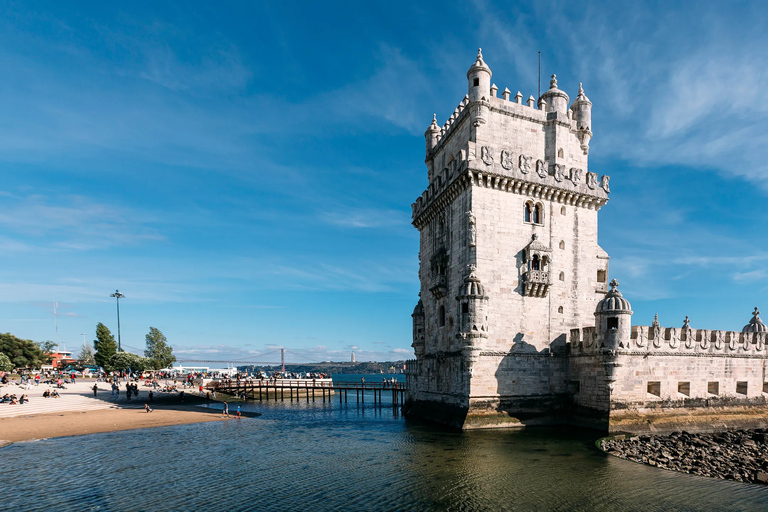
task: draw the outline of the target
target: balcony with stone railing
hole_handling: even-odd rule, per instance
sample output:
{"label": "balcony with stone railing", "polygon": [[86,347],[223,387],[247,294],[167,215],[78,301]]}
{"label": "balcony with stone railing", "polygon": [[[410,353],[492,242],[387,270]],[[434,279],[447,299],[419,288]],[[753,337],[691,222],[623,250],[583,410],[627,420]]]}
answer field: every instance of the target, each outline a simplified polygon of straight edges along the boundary
{"label": "balcony with stone railing", "polygon": [[550,274],[548,271],[534,270],[529,270],[523,274],[524,288],[524,293],[526,296],[537,297],[546,297],[549,287],[551,283],[550,278]]}

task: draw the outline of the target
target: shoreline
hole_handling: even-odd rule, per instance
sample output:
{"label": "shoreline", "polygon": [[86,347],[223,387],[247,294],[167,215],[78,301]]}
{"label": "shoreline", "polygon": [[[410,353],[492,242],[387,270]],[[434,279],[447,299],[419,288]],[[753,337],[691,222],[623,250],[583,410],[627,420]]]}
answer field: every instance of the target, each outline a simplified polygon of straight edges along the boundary
{"label": "shoreline", "polygon": [[[222,418],[220,409],[213,409],[198,407],[194,404],[184,405],[175,405],[170,408],[163,408],[161,404],[156,404],[153,413],[146,413],[143,407],[129,407],[84,411],[69,411],[60,413],[38,414],[0,418],[0,448],[16,443],[63,437],[149,428],[219,421],[237,420],[231,412],[229,418]],[[248,418],[259,416],[259,414],[249,413],[242,416]]]}
{"label": "shoreline", "polygon": [[[39,397],[47,386],[41,386],[22,391],[14,387],[3,387],[2,392],[29,393],[34,406],[2,404],[0,412],[0,448],[19,442],[148,428],[171,426],[227,420],[221,417],[221,400],[208,401],[188,391],[185,402],[180,402],[177,393],[156,393],[154,400],[150,401],[146,397],[148,389],[142,389],[139,397],[129,402],[124,400],[114,401],[104,389],[105,384],[100,382],[99,396],[93,398],[91,388],[93,382],[87,382],[69,386],[63,391],[61,399],[45,399]],[[231,402],[229,419],[236,419],[235,408]],[[259,413],[242,413],[243,418],[258,417]],[[143,404],[148,402],[153,411],[147,414]],[[211,407],[199,407],[203,403],[218,404]]]}

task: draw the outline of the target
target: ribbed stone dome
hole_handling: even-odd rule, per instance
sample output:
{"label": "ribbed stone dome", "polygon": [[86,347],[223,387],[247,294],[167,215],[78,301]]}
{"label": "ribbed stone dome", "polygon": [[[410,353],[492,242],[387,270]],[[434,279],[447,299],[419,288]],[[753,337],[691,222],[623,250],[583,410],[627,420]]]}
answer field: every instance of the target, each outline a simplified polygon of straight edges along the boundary
{"label": "ribbed stone dome", "polygon": [[485,62],[484,62],[481,49],[478,49],[478,53],[476,61],[470,68],[467,73],[468,78],[474,73],[481,70],[486,71],[490,76],[491,71]]}
{"label": "ribbed stone dome", "polygon": [[422,300],[419,300],[417,304],[414,309],[412,316],[424,316],[424,308]]}
{"label": "ribbed stone dome", "polygon": [[748,324],[743,327],[742,332],[743,333],[768,332],[768,327],[762,321],[759,316],[759,311],[756,306],[753,313],[753,317]]}
{"label": "ribbed stone dome", "polygon": [[598,304],[595,313],[626,312],[631,313],[631,306],[628,300],[624,299],[621,293],[617,288],[619,284],[617,280],[613,279],[610,283],[611,289],[606,295]]}
{"label": "ribbed stone dome", "polygon": [[469,275],[465,278],[463,283],[460,289],[460,296],[484,296],[484,288],[479,279],[475,274],[474,269],[475,268],[471,268]]}

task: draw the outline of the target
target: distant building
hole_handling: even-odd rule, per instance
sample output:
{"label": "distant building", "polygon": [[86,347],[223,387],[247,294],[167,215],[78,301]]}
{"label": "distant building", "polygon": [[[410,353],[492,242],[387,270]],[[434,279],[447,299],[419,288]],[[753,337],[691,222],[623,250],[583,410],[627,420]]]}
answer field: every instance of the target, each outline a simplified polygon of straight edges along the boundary
{"label": "distant building", "polygon": [[72,357],[72,352],[66,351],[62,351],[58,350],[55,352],[51,353],[51,361],[50,365],[53,369],[57,369],[64,368],[68,366],[77,362],[76,358]]}
{"label": "distant building", "polygon": [[480,52],[467,74],[468,92],[442,127],[434,119],[425,134],[428,187],[413,203],[412,223],[420,231],[420,299],[413,312],[413,347],[417,359],[407,362],[407,394],[404,413],[467,429],[560,424],[579,424],[611,431],[688,430],[764,425],[768,423],[767,330],[756,312],[741,332],[694,330],[686,319],[681,328],[662,328],[655,319],[651,326],[631,326],[631,304],[622,297],[615,280],[608,284],[609,257],[598,243],[598,210],[608,202],[610,177],[588,171],[592,105],[581,86],[572,104],[553,74],[549,89],[537,100],[506,89],[500,94],[491,81],[491,72]]}
{"label": "distant building", "polygon": [[355,353],[353,351],[351,354],[351,362],[353,363],[357,362],[356,361]]}

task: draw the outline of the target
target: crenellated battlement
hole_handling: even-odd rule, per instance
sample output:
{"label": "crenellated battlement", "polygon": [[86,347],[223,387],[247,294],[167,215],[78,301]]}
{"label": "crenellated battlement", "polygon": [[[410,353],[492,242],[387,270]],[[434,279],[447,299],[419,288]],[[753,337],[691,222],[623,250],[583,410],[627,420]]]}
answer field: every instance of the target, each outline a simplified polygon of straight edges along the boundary
{"label": "crenellated battlement", "polygon": [[[614,352],[618,355],[623,354],[639,355],[650,354],[656,355],[738,357],[768,358],[768,350],[766,346],[768,339],[768,332],[746,332],[684,328],[667,328],[655,326],[632,326],[630,339],[622,340]],[[600,339],[594,326],[571,330],[569,342],[572,354],[599,353],[607,348],[600,346]]]}

